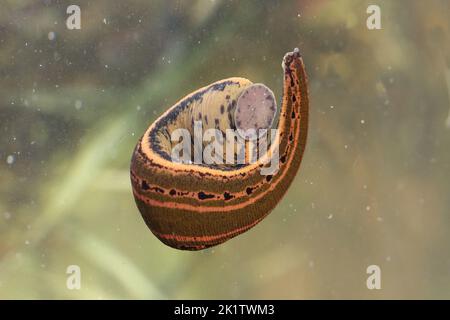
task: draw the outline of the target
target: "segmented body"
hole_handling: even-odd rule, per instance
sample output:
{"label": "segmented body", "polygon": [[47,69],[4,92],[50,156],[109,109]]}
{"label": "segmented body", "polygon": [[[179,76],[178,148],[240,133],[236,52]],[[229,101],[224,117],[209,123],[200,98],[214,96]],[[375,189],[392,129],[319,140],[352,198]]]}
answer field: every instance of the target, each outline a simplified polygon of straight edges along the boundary
{"label": "segmented body", "polygon": [[[276,205],[287,191],[299,168],[305,148],[308,125],[308,93],[307,78],[303,61],[299,53],[295,51],[285,55],[283,61],[284,81],[282,102],[278,122],[279,135],[275,139],[266,155],[259,162],[238,166],[218,166],[174,163],[170,158],[170,135],[173,130],[180,127],[192,128],[191,124],[193,119],[202,121],[204,126],[225,130],[233,126],[233,122],[229,115],[234,109],[239,92],[252,83],[248,79],[234,78],[222,80],[200,89],[183,98],[153,123],[138,142],[133,154],[131,164],[131,179],[134,196],[138,207],[148,227],[162,242],[177,249],[198,250],[219,244],[250,229],[263,219]],[[279,170],[272,175],[261,175],[260,170],[271,156],[279,156]],[[209,99],[208,105],[217,106],[217,110],[202,110],[203,103]],[[275,147],[279,149],[279,155],[272,151]]]}

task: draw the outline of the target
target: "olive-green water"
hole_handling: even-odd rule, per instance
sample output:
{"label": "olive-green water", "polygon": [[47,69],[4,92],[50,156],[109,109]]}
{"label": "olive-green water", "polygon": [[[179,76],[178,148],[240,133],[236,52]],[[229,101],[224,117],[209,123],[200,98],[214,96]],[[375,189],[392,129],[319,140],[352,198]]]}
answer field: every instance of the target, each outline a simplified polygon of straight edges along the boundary
{"label": "olive-green water", "polygon": [[[448,1],[376,1],[381,11],[381,29],[369,30],[366,25],[370,1],[203,1],[61,1],[3,0],[0,13],[0,299],[71,298],[146,298],[299,299],[322,298],[450,298],[450,5]],[[180,98],[198,88],[226,77],[241,76],[270,86],[280,102],[283,76],[280,62],[284,54],[296,47],[302,52],[310,80],[310,123],[307,147],[299,174],[280,204],[265,220],[248,232],[214,248],[198,252],[177,251],[163,245],[147,229],[135,205],[129,181],[129,160],[138,138],[155,118]],[[81,9],[81,29],[68,30],[66,23],[68,5],[77,3]],[[381,289],[367,289],[367,267],[377,265],[381,273]],[[67,266],[79,266],[81,289],[69,290]]]}

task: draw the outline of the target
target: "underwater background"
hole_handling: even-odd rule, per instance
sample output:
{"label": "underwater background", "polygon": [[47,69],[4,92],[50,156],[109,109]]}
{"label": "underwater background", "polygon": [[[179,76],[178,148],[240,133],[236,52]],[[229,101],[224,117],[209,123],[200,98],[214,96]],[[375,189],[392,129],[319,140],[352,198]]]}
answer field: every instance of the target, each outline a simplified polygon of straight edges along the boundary
{"label": "underwater background", "polygon": [[[450,1],[375,1],[381,8],[382,30],[368,30],[366,9],[374,1],[225,1],[215,0],[181,1],[153,0],[105,1],[65,1],[1,0],[0,17],[0,299],[382,299],[450,299]],[[198,88],[226,77],[241,76],[270,86],[280,102],[283,76],[280,62],[284,54],[299,46],[309,75],[310,95],[310,122],[307,146],[299,173],[283,200],[263,222],[244,234],[221,245],[199,252],[177,251],[162,244],[147,228],[134,202],[129,179],[129,163],[134,146],[149,124],[179,99]],[[66,29],[67,8],[72,3],[81,7],[81,30]],[[366,267],[377,264],[381,269],[381,290],[368,290]],[[81,290],[69,290],[66,285],[68,265],[81,267]]]}

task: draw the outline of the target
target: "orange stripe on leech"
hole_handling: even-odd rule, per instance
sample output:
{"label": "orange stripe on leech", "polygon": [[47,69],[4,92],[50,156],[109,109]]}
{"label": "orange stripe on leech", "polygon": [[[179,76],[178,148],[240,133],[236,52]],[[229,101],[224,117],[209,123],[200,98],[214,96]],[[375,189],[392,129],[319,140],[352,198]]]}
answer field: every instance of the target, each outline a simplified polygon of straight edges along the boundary
{"label": "orange stripe on leech", "polygon": [[[203,190],[194,191],[182,189],[166,188],[160,185],[152,185],[164,191],[164,194],[154,188],[142,191],[141,193],[144,197],[148,194],[157,194],[160,196],[164,195],[172,199],[176,198],[180,198],[197,199],[198,192],[200,192]],[[251,190],[256,190],[262,187],[266,183],[264,178],[257,183],[253,185],[249,186],[245,186],[243,190],[239,192],[232,192],[233,199],[229,200],[231,202],[249,196],[246,190],[249,187],[253,189]],[[199,200],[199,204],[209,203],[214,202],[221,201],[225,201],[224,192],[217,193],[209,191],[207,191],[208,195],[212,195],[215,196],[210,199]],[[136,185],[140,186],[145,179],[141,177],[136,174],[131,170],[131,179]],[[170,193],[171,190],[175,190],[177,194],[172,196]],[[138,189],[141,190],[141,188]]]}
{"label": "orange stripe on leech", "polygon": [[181,242],[204,242],[215,241],[235,235],[239,234],[249,229],[258,223],[264,218],[260,218],[247,225],[243,227],[237,228],[231,231],[230,231],[216,235],[198,236],[191,236],[171,234],[165,234],[156,232],[152,230],[155,235],[166,240],[175,240]]}
{"label": "orange stripe on leech", "polygon": [[[284,177],[289,170],[288,169],[295,155],[295,151],[291,151],[289,159],[285,165],[281,175],[277,175],[277,179],[266,191],[261,193],[245,202],[233,205],[229,205],[222,207],[212,207],[214,206],[206,207],[192,205],[174,202],[165,202],[153,199],[139,194],[133,189],[134,195],[140,200],[144,202],[153,206],[160,207],[164,207],[174,209],[180,209],[198,212],[227,212],[240,209],[254,203],[261,198],[270,191],[274,189]],[[293,150],[297,147],[300,130],[300,124],[297,128],[293,143]],[[298,122],[301,123],[301,115]]]}
{"label": "orange stripe on leech", "polygon": [[279,140],[279,133],[270,148],[264,155],[264,156],[254,163],[250,164],[243,168],[231,171],[227,170],[213,169],[201,166],[194,164],[188,164],[174,163],[163,158],[152,150],[150,144],[148,136],[148,132],[146,132],[142,141],[141,146],[142,152],[146,155],[148,159],[165,168],[170,171],[172,169],[178,172],[183,172],[190,175],[195,174],[208,174],[214,176],[220,176],[233,178],[234,176],[239,178],[242,173],[247,173],[258,169],[260,164],[265,163],[270,156],[273,152],[275,147]]}
{"label": "orange stripe on leech", "polygon": [[[203,173],[220,176],[237,177],[242,173],[246,173],[252,170],[255,170],[261,162],[259,161],[244,168],[232,171],[225,171],[217,169],[211,169],[190,164],[189,165],[181,164],[175,164],[163,158],[159,155],[153,152],[153,148],[150,144],[149,134],[154,128],[159,120],[167,116],[172,110],[172,109],[182,101],[194,95],[209,86],[204,87],[199,89],[178,101],[175,105],[160,116],[145,132],[140,144],[142,152],[150,159],[159,165],[165,167],[169,170],[172,168],[177,170],[177,172],[183,171],[190,174]],[[272,145],[270,151],[265,154],[262,161],[266,160],[268,156],[272,154],[274,146],[280,141],[280,135],[277,135],[276,139]],[[285,83],[290,81],[289,77],[284,79],[284,97],[288,99],[292,98],[287,93],[290,86]],[[284,125],[286,118],[281,117],[278,128],[284,128]],[[294,69],[292,75],[297,81],[299,79]],[[304,71],[304,65],[302,60],[300,59],[301,67]],[[241,81],[237,78],[230,78],[230,80],[237,81]],[[216,82],[217,83],[222,82],[223,80]],[[299,97],[301,99],[301,93]]]}
{"label": "orange stripe on leech", "polygon": [[[177,172],[184,172],[188,174],[196,174],[203,173],[215,176],[238,177],[243,173],[247,173],[258,168],[261,163],[270,162],[270,158],[274,151],[275,146],[279,143],[280,137],[279,132],[269,150],[264,155],[264,156],[254,163],[240,169],[231,171],[216,169],[212,169],[192,164],[186,164],[174,163],[161,157],[161,156],[154,152],[149,137],[150,133],[154,128],[159,120],[167,115],[171,110],[171,108],[155,121],[146,131],[140,143],[142,153],[146,155],[147,158],[155,163],[168,169],[176,169]],[[281,117],[280,121],[279,128],[283,128],[286,121],[286,119]]]}
{"label": "orange stripe on leech", "polygon": [[[259,165],[262,163],[270,162],[270,158],[274,152],[275,147],[280,141],[280,135],[283,131],[284,126],[288,116],[280,117],[280,122],[278,128],[281,128],[278,133],[273,143],[268,151],[263,157],[256,162],[238,170],[228,171],[207,168],[195,165],[196,164],[186,164],[174,163],[163,158],[153,151],[150,141],[149,135],[158,121],[169,113],[172,108],[171,108],[155,121],[146,131],[140,143],[142,152],[148,159],[165,168],[170,172],[171,171],[183,172],[190,175],[203,173],[212,175],[213,176],[238,177],[239,178],[242,173],[247,173],[258,169]],[[284,85],[284,94],[283,96],[286,101],[287,104],[292,97],[288,94],[289,85]],[[294,78],[299,79],[294,72]],[[291,80],[285,79],[285,83]],[[297,98],[301,99],[301,95]]]}
{"label": "orange stripe on leech", "polygon": [[[298,142],[300,136],[301,124],[302,119],[300,109],[299,112],[299,121],[291,121],[290,129],[294,128],[296,123],[298,124],[294,137],[294,141],[291,145],[293,151],[291,151],[288,161],[283,167],[282,174],[274,176],[274,180],[277,176],[276,182],[272,183],[266,191],[261,193],[245,202],[237,204],[218,207],[211,206],[207,207],[197,206],[174,202],[164,202],[157,200],[138,194],[133,190],[134,195],[140,200],[153,206],[187,210],[197,212],[227,212],[235,210],[238,210],[254,203],[270,191],[274,189],[284,177],[289,170],[290,165],[292,162],[295,155],[295,149],[297,148]],[[287,94],[289,87],[285,87],[284,96],[288,99],[292,98]],[[301,107],[301,93],[299,97],[299,100],[292,104]],[[210,170],[214,172],[219,170]],[[280,121],[286,119],[282,118]],[[279,138],[280,134],[276,137]],[[294,77],[298,79],[296,75]],[[290,115],[286,115],[287,118]]]}

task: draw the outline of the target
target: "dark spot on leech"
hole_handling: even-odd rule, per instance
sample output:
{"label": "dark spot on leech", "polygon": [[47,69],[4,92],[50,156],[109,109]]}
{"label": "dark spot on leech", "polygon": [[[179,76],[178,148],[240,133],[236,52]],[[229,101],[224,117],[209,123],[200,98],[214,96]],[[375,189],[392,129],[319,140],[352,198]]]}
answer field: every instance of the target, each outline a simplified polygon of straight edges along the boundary
{"label": "dark spot on leech", "polygon": [[201,200],[209,199],[214,198],[214,195],[212,194],[206,194],[202,191],[198,192],[198,198]]}
{"label": "dark spot on leech", "polygon": [[215,125],[218,126],[219,124],[219,119],[215,119]]}
{"label": "dark spot on leech", "polygon": [[268,97],[267,95],[265,99],[268,100],[273,100],[271,95],[268,95]]}
{"label": "dark spot on leech", "polygon": [[225,108],[223,104],[220,106],[220,113],[223,114],[225,110]]}
{"label": "dark spot on leech", "polygon": [[230,95],[226,95],[226,99],[229,100],[230,99]]}
{"label": "dark spot on leech", "polygon": [[296,95],[292,95],[292,101],[295,102],[296,102]]}
{"label": "dark spot on leech", "polygon": [[292,110],[291,118],[294,119],[296,115],[297,114],[293,111]]}
{"label": "dark spot on leech", "polygon": [[232,117],[231,113],[228,113],[228,118],[230,126],[232,123]]}
{"label": "dark spot on leech", "polygon": [[289,136],[289,141],[292,141],[293,139],[293,137],[292,132]]}
{"label": "dark spot on leech", "polygon": [[275,106],[273,103],[270,108],[271,111],[275,111]]}
{"label": "dark spot on leech", "polygon": [[202,114],[200,111],[198,115],[199,119],[200,121],[202,118]]}
{"label": "dark spot on leech", "polygon": [[175,189],[171,189],[169,193],[171,196],[175,196],[177,192],[176,191]]}
{"label": "dark spot on leech", "polygon": [[266,181],[269,182],[270,182],[273,176],[271,175],[267,175],[266,177]]}
{"label": "dark spot on leech", "polygon": [[144,179],[141,183],[141,188],[144,190],[148,190],[150,188],[146,181]]}
{"label": "dark spot on leech", "polygon": [[286,155],[283,155],[280,159],[281,162],[284,163],[286,162]]}
{"label": "dark spot on leech", "polygon": [[208,124],[208,119],[206,114],[204,119],[206,124]]}
{"label": "dark spot on leech", "polygon": [[224,192],[224,200],[229,200],[233,198],[234,198],[234,196],[227,192]]}
{"label": "dark spot on leech", "polygon": [[246,192],[249,196],[253,191],[253,189],[249,187],[246,188]]}

